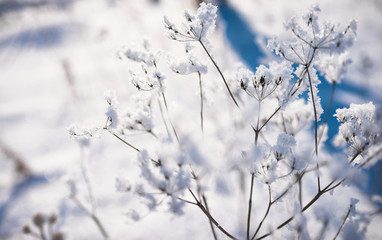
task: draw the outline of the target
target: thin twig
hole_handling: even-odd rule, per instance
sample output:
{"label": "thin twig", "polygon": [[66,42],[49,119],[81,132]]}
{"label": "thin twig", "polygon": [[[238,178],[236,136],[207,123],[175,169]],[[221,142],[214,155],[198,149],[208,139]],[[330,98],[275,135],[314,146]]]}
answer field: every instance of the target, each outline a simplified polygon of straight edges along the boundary
{"label": "thin twig", "polygon": [[[112,130],[107,129],[109,133],[110,133],[122,142],[131,148],[138,152],[141,152],[141,150],[132,145],[120,137],[116,134],[111,131]],[[155,160],[152,158],[149,159],[157,166],[160,166],[161,164],[160,160]]]}
{"label": "thin twig", "polygon": [[298,180],[298,184],[299,190],[298,188],[299,192],[299,200],[300,208],[302,208],[302,179],[300,179]]}
{"label": "thin twig", "polygon": [[216,227],[228,237],[231,239],[235,240],[239,240],[233,236],[229,233],[221,226],[220,225],[212,216],[198,199],[192,191],[190,188],[189,191],[193,197],[196,202],[196,204],[202,211],[212,222]]}
{"label": "thin twig", "polygon": [[227,90],[228,90],[230,96],[234,102],[237,107],[240,108],[235,98],[232,93],[226,80],[223,74],[218,66],[214,60],[205,46],[201,40],[199,38],[199,41],[201,45],[214,65],[218,71],[225,85]]}
{"label": "thin twig", "polygon": [[256,230],[254,234],[251,239],[252,240],[254,239],[261,228],[263,224],[269,213],[270,209],[274,202],[272,201],[271,190],[270,185],[268,185],[268,204],[267,209],[265,213]]}
{"label": "thin twig", "polygon": [[[308,69],[307,69],[307,73],[309,82],[310,89],[312,100],[314,114],[315,122],[315,153],[317,157],[318,155],[318,137],[317,133],[318,121],[317,112],[316,108],[314,95],[313,88],[313,87],[310,74]],[[307,68],[308,68],[308,66],[306,66]]]}
{"label": "thin twig", "polygon": [[202,80],[200,71],[196,72],[198,73],[199,80],[200,96],[200,112],[201,126],[201,130],[203,133],[204,129],[203,112],[203,97]]}
{"label": "thin twig", "polygon": [[[209,220],[210,226],[213,236],[215,240],[218,240],[213,224],[210,218]],[[208,208],[207,200],[204,194],[202,194],[202,198],[206,209],[210,214],[209,206]]]}
{"label": "thin twig", "polygon": [[169,137],[171,136],[170,131],[169,131],[167,123],[165,119],[161,103],[159,99],[156,100],[158,100],[158,104],[162,119],[163,122],[165,126],[167,133]]}
{"label": "thin twig", "polygon": [[83,210],[95,223],[99,229],[102,235],[105,239],[107,239],[109,238],[107,233],[105,229],[100,221],[97,216],[84,206],[84,204],[78,200],[75,196],[71,196],[71,199],[75,202],[77,206]]}
{"label": "thin twig", "polygon": [[250,223],[251,219],[252,205],[253,186],[254,184],[254,173],[251,173],[251,179],[250,192],[248,208],[247,223],[247,240],[251,239],[250,238]]}
{"label": "thin twig", "polygon": [[350,206],[344,219],[341,225],[333,239],[334,240],[337,238],[340,233],[342,229],[350,214],[352,208],[352,204],[350,204]]}
{"label": "thin twig", "polygon": [[272,114],[263,124],[258,130],[260,132],[266,125],[276,114],[281,108],[282,107],[278,107]]}
{"label": "thin twig", "polygon": [[92,188],[90,181],[88,172],[86,166],[84,149],[81,146],[81,172],[84,179],[87,190],[89,197],[90,202],[93,214],[94,213],[96,212],[96,207],[95,200]]}
{"label": "thin twig", "polygon": [[111,131],[112,130],[107,129],[109,133],[110,133],[122,142],[127,145],[131,148],[138,152],[141,152],[141,150],[135,147],[120,137],[116,134]]}
{"label": "thin twig", "polygon": [[179,138],[176,130],[170,118],[169,113],[167,102],[166,98],[164,94],[164,92],[162,92],[162,98],[165,105],[166,110],[169,120],[169,122],[172,128],[174,134],[176,138],[178,143],[179,143]]}

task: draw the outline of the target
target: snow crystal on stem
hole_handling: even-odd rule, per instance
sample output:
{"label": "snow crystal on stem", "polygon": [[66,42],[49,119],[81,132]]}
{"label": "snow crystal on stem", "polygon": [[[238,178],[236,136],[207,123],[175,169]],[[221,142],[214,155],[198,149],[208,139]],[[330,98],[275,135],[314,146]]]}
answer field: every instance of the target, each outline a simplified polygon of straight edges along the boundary
{"label": "snow crystal on stem", "polygon": [[98,126],[86,127],[81,127],[81,128],[74,125],[72,125],[67,128],[67,129],[70,136],[77,140],[78,140],[81,145],[85,146],[89,145],[89,142],[91,138],[96,137],[100,137],[102,132],[103,128]]}

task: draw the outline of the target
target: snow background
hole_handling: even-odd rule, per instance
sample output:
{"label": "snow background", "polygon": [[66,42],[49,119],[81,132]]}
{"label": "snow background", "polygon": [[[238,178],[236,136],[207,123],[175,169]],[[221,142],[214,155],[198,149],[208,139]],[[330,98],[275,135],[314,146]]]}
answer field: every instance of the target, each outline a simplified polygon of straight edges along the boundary
{"label": "snow background", "polygon": [[[48,214],[54,211],[60,215],[57,227],[70,239],[102,239],[93,222],[69,199],[65,179],[70,176],[81,181],[80,171],[81,149],[68,135],[66,129],[71,123],[86,124],[104,122],[105,103],[103,94],[106,89],[115,88],[121,103],[126,103],[135,90],[128,80],[129,63],[119,60],[116,53],[121,46],[134,42],[138,44],[145,38],[150,39],[153,47],[177,53],[182,49],[164,35],[163,14],[175,19],[181,16],[184,9],[194,12],[198,6],[196,1],[186,1],[162,0],[157,2],[140,0],[76,1],[40,1],[27,0],[23,1],[0,1],[0,143],[15,152],[30,169],[33,175],[27,179],[16,172],[14,163],[4,152],[0,153],[0,239],[31,239],[21,234],[21,227],[30,222],[31,216],[38,212]],[[98,215],[113,239],[211,239],[208,222],[195,206],[187,206],[183,217],[173,216],[160,209],[136,223],[130,223],[124,213],[139,201],[115,190],[115,177],[121,174],[136,175],[135,153],[106,133],[100,139],[93,141],[86,154],[98,208]],[[376,103],[381,102],[382,50],[382,1],[370,0],[365,1],[347,0],[332,1],[324,0],[320,2],[323,15],[338,22],[345,22],[352,17],[358,20],[358,34],[357,41],[351,52],[352,63],[346,79],[346,88],[336,93],[336,100],[345,105],[352,103],[364,103],[372,100]],[[228,2],[239,13],[258,38],[258,42],[265,44],[265,39],[284,34],[283,23],[291,16],[302,12],[310,6],[313,1],[258,1],[243,0]],[[220,223],[228,229],[237,229],[245,218],[236,211],[247,207],[240,203],[233,203],[231,198],[211,195],[211,207]],[[224,36],[225,21],[219,21],[216,36],[212,38],[218,59],[223,69],[235,63],[240,57]],[[184,93],[177,92],[177,86],[189,84],[190,89],[197,89],[196,81],[169,79],[170,108],[176,108],[176,95],[185,94],[196,99],[196,92]],[[378,226],[382,220],[380,216],[375,218],[369,229],[368,238],[377,238],[381,236]],[[254,204],[260,204],[267,199],[263,196],[256,199]],[[323,198],[321,204],[330,203],[330,198]],[[210,66],[209,73],[218,75]],[[338,209],[339,216],[346,211],[342,209]],[[141,137],[139,143],[145,143],[145,138]],[[227,212],[235,213],[227,219]],[[231,189],[231,194],[235,196],[235,189]],[[344,194],[353,194],[343,189]],[[175,109],[174,116],[180,113]],[[233,181],[230,177],[225,182]]]}

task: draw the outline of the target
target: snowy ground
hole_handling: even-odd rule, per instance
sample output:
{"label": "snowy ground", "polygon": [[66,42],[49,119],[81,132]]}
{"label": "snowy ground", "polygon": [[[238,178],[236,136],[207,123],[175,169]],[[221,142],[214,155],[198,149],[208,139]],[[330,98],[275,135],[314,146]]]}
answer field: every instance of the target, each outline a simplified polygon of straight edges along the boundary
{"label": "snowy ground", "polygon": [[[195,206],[187,206],[183,217],[164,214],[165,207],[147,216],[141,222],[133,223],[123,214],[140,202],[126,194],[115,191],[115,178],[122,174],[136,176],[135,152],[130,149],[106,132],[98,139],[94,140],[88,149],[81,149],[76,142],[69,138],[66,128],[71,124],[102,124],[105,120],[106,105],[103,95],[104,91],[111,88],[116,89],[121,104],[127,103],[135,90],[129,81],[129,63],[120,60],[117,55],[118,49],[124,45],[134,42],[140,44],[145,36],[154,47],[168,51],[179,52],[179,48],[164,35],[163,14],[175,18],[181,16],[183,9],[196,10],[196,1],[145,1],[141,0],[67,1],[63,4],[58,1],[0,1],[0,148],[0,239],[31,239],[20,232],[23,225],[31,223],[31,217],[38,212],[48,214],[55,212],[60,216],[57,227],[70,239],[103,239],[93,221],[69,199],[65,181],[69,178],[77,180],[81,191],[85,191],[84,180],[81,175],[81,158],[85,155],[97,205],[98,215],[110,235],[110,239],[211,239],[208,221]],[[373,101],[381,102],[382,50],[382,4],[378,1],[326,1],[321,2],[322,13],[342,23],[351,18],[357,18],[359,23],[358,41],[352,50],[353,64],[348,74],[350,83],[368,92],[368,97],[355,96],[343,91],[337,95],[344,103]],[[229,1],[263,40],[283,33],[282,25],[288,17],[309,7],[308,1],[271,1]],[[173,115],[181,119],[196,113],[199,105],[189,106],[190,112],[182,116],[175,99],[180,96],[187,96],[197,102],[197,77],[186,79],[170,79],[168,84],[170,109],[175,109]],[[212,209],[220,209],[215,216],[229,229],[236,229],[240,233],[243,217],[236,210],[242,210],[242,204],[231,203],[231,198],[225,198],[217,194],[218,201],[211,200]],[[226,40],[219,40],[224,34],[224,23],[219,21],[215,48],[222,51],[217,56],[223,68],[234,63],[238,58]],[[370,239],[379,238],[382,234],[375,223],[370,225]],[[15,163],[19,160],[25,164],[26,172],[15,171]],[[186,86],[195,90],[188,92],[177,92],[179,88]],[[138,136],[138,145],[144,145],[147,136]],[[234,214],[231,219],[225,218],[230,209]],[[267,200],[260,197],[254,203],[259,204]],[[381,223],[381,217],[375,217],[376,222]],[[344,209],[338,209],[339,214],[343,214]],[[211,76],[219,76],[213,70]],[[231,189],[231,193],[238,193],[236,189]],[[339,189],[345,194],[347,189]],[[324,199],[323,204],[331,200]],[[230,182],[232,177],[224,180]]]}

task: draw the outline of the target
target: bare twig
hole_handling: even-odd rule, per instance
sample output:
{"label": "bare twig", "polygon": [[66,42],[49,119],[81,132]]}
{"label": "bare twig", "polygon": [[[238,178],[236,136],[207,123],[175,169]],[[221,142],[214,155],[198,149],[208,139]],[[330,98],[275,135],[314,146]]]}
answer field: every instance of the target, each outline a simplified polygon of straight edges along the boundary
{"label": "bare twig", "polygon": [[235,98],[232,93],[226,80],[222,72],[214,60],[205,46],[201,40],[199,38],[199,42],[205,51],[219,73],[222,78],[223,81],[230,96],[237,107],[240,108]]}
{"label": "bare twig", "polygon": [[196,202],[196,204],[214,225],[229,238],[235,240],[239,240],[233,236],[229,233],[221,226],[220,225],[211,215],[203,205],[198,199],[192,191],[190,188],[189,191],[193,197]]}
{"label": "bare twig", "polygon": [[104,227],[96,215],[84,206],[84,205],[79,199],[72,195],[73,196],[70,196],[72,200],[76,203],[76,205],[84,211],[94,222],[100,231],[102,235],[105,239],[109,239],[108,235]]}
{"label": "bare twig", "polygon": [[138,152],[141,152],[141,150],[132,145],[126,141],[116,134],[111,131],[112,130],[107,129],[109,133],[110,133],[122,142],[131,148]]}
{"label": "bare twig", "polygon": [[[213,236],[215,240],[218,240],[213,224],[212,220],[210,218],[209,220],[210,226]],[[203,193],[202,198],[206,209],[210,214],[209,208],[207,202],[207,200],[204,194]]]}
{"label": "bare twig", "polygon": [[269,213],[270,209],[274,202],[272,201],[271,190],[270,185],[268,185],[268,205],[265,213],[256,230],[254,234],[251,239],[252,240],[255,238],[262,226]]}
{"label": "bare twig", "polygon": [[341,225],[333,239],[334,240],[337,238],[340,233],[342,229],[350,214],[352,208],[352,204],[350,204],[350,206],[344,219]]}
{"label": "bare twig", "polygon": [[202,132],[204,131],[204,127],[203,112],[203,96],[202,81],[201,74],[198,70],[197,74],[198,73],[199,80],[200,96],[200,114],[201,124],[201,128]]}
{"label": "bare twig", "polygon": [[251,220],[252,204],[253,187],[254,183],[254,173],[251,173],[251,177],[250,194],[249,199],[247,221],[247,240],[251,239],[250,238],[250,224]]}
{"label": "bare twig", "polygon": [[21,174],[22,176],[27,177],[31,175],[32,173],[30,169],[26,164],[24,159],[23,159],[12,149],[8,146],[0,139],[0,149],[6,157],[13,161],[15,165],[17,173]]}

